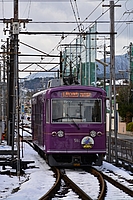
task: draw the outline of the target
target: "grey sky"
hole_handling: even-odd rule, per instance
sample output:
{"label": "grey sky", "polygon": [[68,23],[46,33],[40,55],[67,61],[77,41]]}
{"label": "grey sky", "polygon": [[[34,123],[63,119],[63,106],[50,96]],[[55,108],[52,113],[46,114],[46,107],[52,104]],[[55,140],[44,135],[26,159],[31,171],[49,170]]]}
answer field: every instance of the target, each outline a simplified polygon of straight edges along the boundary
{"label": "grey sky", "polygon": [[[74,13],[78,19],[79,16],[80,21],[95,21],[110,21],[110,15],[109,8],[102,7],[102,5],[109,5],[111,1],[93,0],[77,0],[75,5],[75,0],[64,0],[60,1],[54,0],[45,1],[47,0],[42,0],[37,1],[33,0],[24,0],[19,2],[19,18],[27,19],[32,19],[32,22],[32,23],[26,24],[26,28],[21,27],[21,31],[73,31],[77,27],[76,23],[71,24],[69,23],[64,24],[52,23],[34,23],[33,22],[60,21],[64,21],[66,22],[71,21],[75,21]],[[61,34],[60,36],[50,35],[21,35],[20,33],[19,38],[20,41],[36,48],[47,53],[57,54],[57,48],[61,39]],[[122,54],[126,53],[127,49],[125,48],[123,49],[124,46],[129,46],[129,43],[133,41],[133,34],[132,36],[133,28],[133,23],[126,23],[115,23],[115,30],[117,33],[115,43],[115,54]],[[115,21],[133,21],[133,5],[132,0],[118,0],[113,3],[122,7],[115,7]],[[8,19],[13,18],[13,1],[4,0],[0,0],[0,19]],[[97,32],[110,32],[110,23],[98,23],[97,28]],[[20,44],[20,52],[24,54],[25,53],[37,53],[37,51]],[[8,37],[8,31],[5,36],[2,29],[6,27],[0,20],[0,38],[4,40]],[[71,42],[75,36],[68,36],[63,40],[61,44]],[[98,41],[98,46],[100,51],[103,51],[103,39]],[[87,30],[87,27],[89,27],[90,23],[84,23],[82,27],[83,30]],[[107,47],[109,44],[109,40],[106,40]],[[98,58],[102,57],[102,54],[98,54]],[[25,76],[27,74],[21,73],[21,76]],[[41,59],[39,58],[34,58],[36,61]],[[26,58],[30,61],[32,58]],[[4,44],[1,41],[0,45]],[[31,66],[35,69],[37,67]],[[99,36],[100,39],[103,35]],[[78,29],[75,30],[78,31]],[[106,36],[109,37],[109,35]]]}

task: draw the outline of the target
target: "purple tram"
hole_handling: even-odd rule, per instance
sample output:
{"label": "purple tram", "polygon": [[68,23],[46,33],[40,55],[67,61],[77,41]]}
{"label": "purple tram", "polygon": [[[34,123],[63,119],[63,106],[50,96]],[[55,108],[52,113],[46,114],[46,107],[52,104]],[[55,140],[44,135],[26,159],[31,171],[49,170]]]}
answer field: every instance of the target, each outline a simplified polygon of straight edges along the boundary
{"label": "purple tram", "polygon": [[97,87],[78,85],[70,85],[68,86],[60,86],[46,89],[33,95],[32,102],[32,125],[33,139],[34,145],[43,151],[47,161],[50,166],[70,167],[75,166],[82,166],[101,165],[106,151],[106,142],[105,119],[105,110],[106,92],[102,89]]}

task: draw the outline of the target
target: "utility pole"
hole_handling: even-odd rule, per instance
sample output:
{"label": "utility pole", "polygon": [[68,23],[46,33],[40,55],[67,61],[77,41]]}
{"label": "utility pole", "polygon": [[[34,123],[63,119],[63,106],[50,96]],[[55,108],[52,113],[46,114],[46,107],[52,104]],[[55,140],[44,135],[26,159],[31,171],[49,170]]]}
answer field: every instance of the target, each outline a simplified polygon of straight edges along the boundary
{"label": "utility pole", "polygon": [[[106,66],[104,64],[104,89],[106,92]],[[104,40],[104,63],[106,63],[106,50],[105,37]]]}
{"label": "utility pole", "polygon": [[10,130],[9,132],[10,128],[10,122],[9,118],[10,120],[9,105],[9,101],[10,103],[9,98],[9,96],[10,92],[9,94],[10,88],[9,87],[10,73],[9,74],[10,70],[10,63],[9,48],[10,50],[9,42],[9,38],[7,38],[7,116],[6,123],[7,127],[6,128],[7,132],[6,130],[7,138],[7,143],[9,146],[10,142]]}
{"label": "utility pole", "polygon": [[[114,132],[115,138],[115,157],[117,157],[117,150],[116,152],[117,144],[117,140],[116,123],[116,95],[115,78],[115,38],[113,32],[114,34],[114,1],[110,1],[110,33],[111,31],[110,38],[110,95],[111,99],[110,104],[110,135],[111,137],[111,133]],[[112,118],[114,117],[114,127],[111,127],[112,123]],[[114,102],[112,105],[112,95],[114,99]],[[114,103],[114,115],[113,112],[113,105]],[[112,116],[113,114],[114,116]],[[117,158],[116,159],[117,161]],[[111,162],[111,159],[110,160]]]}
{"label": "utility pole", "polygon": [[2,86],[2,90],[1,95],[2,93],[1,100],[1,107],[2,121],[2,134],[5,133],[5,115],[6,105],[5,101],[6,103],[5,94],[5,90],[6,86],[5,79],[5,70],[6,72],[5,65],[5,60],[6,62],[5,55],[5,46],[4,43],[1,47],[1,48],[3,51],[3,57],[2,55],[3,60],[3,64],[2,71],[3,71],[2,76],[2,80],[1,84]]}
{"label": "utility pole", "polygon": [[[111,161],[111,136],[112,132],[114,132],[115,140],[115,160],[117,164],[117,138],[116,121],[116,94],[115,77],[115,46],[114,23],[114,7],[120,7],[120,5],[114,5],[114,1],[110,1],[110,5],[104,5],[104,7],[110,7],[110,105],[109,122],[109,131],[108,148],[108,159],[110,163]],[[112,96],[113,94],[114,102],[114,116],[112,116],[113,112],[112,105]],[[112,130],[112,127],[112,118],[114,118],[114,126]]]}
{"label": "utility pole", "polygon": [[[18,41],[19,29],[20,23],[23,23],[24,27],[26,22],[27,23],[30,20],[18,19],[18,0],[14,0],[14,18],[8,19],[3,19],[3,23],[7,23],[6,24],[7,31],[6,29],[5,32],[8,31],[8,24],[10,24],[10,32],[9,30],[10,36],[10,43],[8,39],[7,42],[7,67],[8,65],[7,73],[8,71],[7,78],[8,101],[7,114],[7,133],[8,138],[7,139],[8,145],[11,145],[12,147],[12,159],[14,159],[14,142],[15,130],[17,133],[17,174],[19,177],[20,173],[20,148],[19,129],[19,80],[19,76],[18,71],[19,73],[18,60]],[[15,124],[16,126],[18,128],[15,128]],[[15,121],[16,119],[16,123]]]}
{"label": "utility pole", "polygon": [[130,51],[129,49],[130,57],[130,84],[132,90],[133,88],[133,45],[131,41],[129,47]]}
{"label": "utility pole", "polygon": [[[8,19],[3,19],[3,23],[6,24],[6,29],[4,29],[5,35],[7,30],[8,31],[9,31],[10,37],[7,41],[7,84],[8,99],[7,119],[7,139],[8,145],[11,145],[12,147],[12,152],[14,152],[13,148],[14,144],[14,137],[15,123],[16,105],[16,100],[18,105],[19,101],[19,98],[17,101],[15,95],[19,94],[18,79],[18,43],[19,27],[21,23],[23,23],[23,27],[25,27],[25,24],[32,20],[26,19],[18,19],[18,0],[14,0],[14,18]],[[10,23],[10,30],[7,29]],[[12,155],[12,159],[14,156],[15,155]]]}
{"label": "utility pole", "polygon": [[[14,112],[16,109],[16,115],[17,123],[16,121],[17,129],[17,173],[18,177],[20,174],[20,145],[19,128],[19,86],[18,77],[19,79],[18,74],[18,39],[19,29],[18,12],[18,0],[14,0],[14,18],[13,27],[14,43],[14,75],[15,81],[14,79],[15,89],[15,98],[16,96],[15,101],[17,102],[14,102]],[[16,104],[16,108],[15,106]]]}
{"label": "utility pole", "polygon": [[[17,130],[17,138],[18,138],[17,143],[18,148],[17,153],[18,160],[17,167],[18,175],[20,172],[20,155],[19,126],[19,81],[19,76],[18,71],[19,73],[18,60],[18,43],[19,27],[21,23],[23,23],[23,27],[25,27],[25,23],[27,23],[32,20],[24,19],[18,19],[18,0],[14,0],[14,18],[8,19],[3,19],[3,23],[7,24],[6,25],[6,29],[4,29],[5,35],[8,30],[11,38],[7,39],[7,90],[8,96],[7,105],[7,143],[12,146],[12,159],[14,159],[14,135],[16,130]],[[9,31],[8,27],[10,23],[10,29]],[[15,130],[15,125],[17,125],[17,129],[16,128]],[[15,120],[16,118],[16,122],[15,124]]]}

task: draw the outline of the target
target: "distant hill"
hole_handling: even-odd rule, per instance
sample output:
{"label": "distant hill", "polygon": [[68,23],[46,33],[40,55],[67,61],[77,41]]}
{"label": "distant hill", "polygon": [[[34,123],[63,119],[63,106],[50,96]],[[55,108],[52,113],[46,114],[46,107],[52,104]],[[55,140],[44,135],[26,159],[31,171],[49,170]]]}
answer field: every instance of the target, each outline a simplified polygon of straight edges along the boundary
{"label": "distant hill", "polygon": [[[126,53],[125,55],[121,55],[115,56],[115,75],[117,80],[120,79],[128,79],[129,75],[129,68],[130,64],[129,61],[129,57]],[[97,77],[101,79],[103,79],[104,73],[104,66],[101,64],[97,62]],[[110,64],[106,67],[106,79],[109,79],[110,77]],[[106,57],[106,63],[110,63],[110,58],[109,56],[107,59]],[[103,59],[100,60],[103,61]]]}
{"label": "distant hill", "polygon": [[[119,55],[115,56],[115,69],[116,79],[120,79],[125,78],[127,79],[129,75],[129,67],[130,65],[129,60],[129,56],[126,54],[122,55]],[[58,75],[54,72],[37,72],[39,73],[34,73],[26,77],[25,76],[26,80],[29,80],[37,78],[54,77]],[[96,71],[98,79],[99,78],[103,78],[104,74],[104,69],[103,65],[97,62],[96,61],[97,65],[97,71]],[[109,79],[110,77],[110,64],[106,67],[106,78]],[[110,58],[111,57],[107,57],[106,59],[106,63],[110,63]],[[119,72],[121,71],[119,70],[123,71],[123,74]],[[103,61],[103,59],[100,60]]]}
{"label": "distant hill", "polygon": [[54,72],[40,72],[31,74],[30,75],[25,77],[28,81],[29,80],[37,78],[41,78],[50,77],[55,77],[56,75],[56,73]]}
{"label": "distant hill", "polygon": [[28,90],[35,91],[33,92],[41,90],[46,88],[47,86],[48,81],[54,78],[53,76],[48,76],[50,77],[45,77],[41,78],[43,77],[38,77],[31,79],[27,79],[22,82],[21,81],[21,86],[22,88],[26,88]]}
{"label": "distant hill", "polygon": [[[26,89],[36,91],[38,90],[45,89],[49,80],[54,78],[56,73],[50,72],[37,72],[39,73],[34,73],[27,77],[24,77],[27,79],[24,79],[21,83],[23,86],[23,88],[28,88]],[[116,80],[121,79],[128,79],[129,75],[129,58],[127,54],[123,55],[119,55],[115,57],[115,76]],[[97,72],[97,78],[102,79],[103,79],[104,75],[104,66],[101,64],[97,62],[97,69],[96,74]],[[106,67],[106,79],[110,79],[110,64]],[[110,63],[110,58],[108,58],[110,57],[106,58],[106,63]],[[103,59],[100,60],[103,61]]]}

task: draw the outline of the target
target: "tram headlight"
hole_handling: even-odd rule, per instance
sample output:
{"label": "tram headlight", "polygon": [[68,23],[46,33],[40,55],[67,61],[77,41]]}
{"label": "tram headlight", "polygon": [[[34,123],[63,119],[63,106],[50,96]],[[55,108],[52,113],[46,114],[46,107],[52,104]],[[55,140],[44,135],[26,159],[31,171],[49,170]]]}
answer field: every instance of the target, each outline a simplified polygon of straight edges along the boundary
{"label": "tram headlight", "polygon": [[54,131],[52,131],[52,136],[56,136],[58,134]]}
{"label": "tram headlight", "polygon": [[101,130],[100,132],[99,130],[97,133],[97,136],[101,136],[102,134]]}
{"label": "tram headlight", "polygon": [[60,129],[57,133],[58,137],[63,137],[64,136],[64,132],[61,130]]}
{"label": "tram headlight", "polygon": [[97,134],[96,131],[92,130],[90,133],[91,138],[92,137],[96,137]]}

